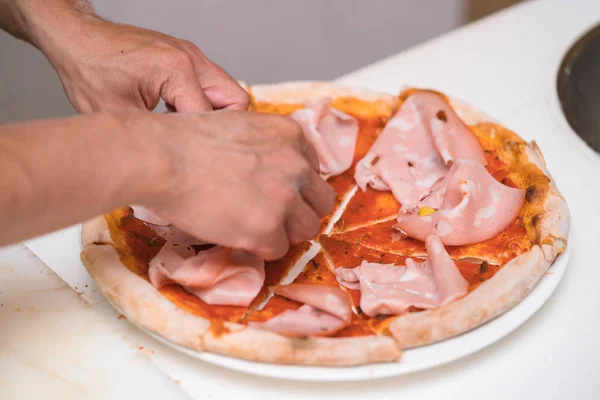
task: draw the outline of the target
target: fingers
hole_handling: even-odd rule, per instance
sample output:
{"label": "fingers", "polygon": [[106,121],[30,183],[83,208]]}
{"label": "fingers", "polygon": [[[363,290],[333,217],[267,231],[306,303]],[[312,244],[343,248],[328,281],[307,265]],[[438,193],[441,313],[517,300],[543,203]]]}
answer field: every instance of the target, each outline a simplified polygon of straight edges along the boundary
{"label": "fingers", "polygon": [[243,110],[247,110],[249,105],[250,100],[246,91],[232,78],[227,75],[226,77],[221,76],[220,73],[208,73],[199,76],[201,85],[214,108],[217,109]]}
{"label": "fingers", "polygon": [[214,109],[247,110],[250,102],[249,95],[235,79],[218,66],[211,61],[193,44],[189,44],[188,49],[194,65],[199,82]]}
{"label": "fingers", "polygon": [[290,244],[295,244],[303,241],[312,239],[318,234],[320,227],[320,219],[316,212],[297,194],[288,204],[285,209],[287,214],[282,217],[278,217],[278,206],[271,207],[271,212],[263,217],[260,225],[250,227],[250,234],[252,245],[244,249],[257,255],[268,261],[282,258],[289,250]]}
{"label": "fingers", "polygon": [[[301,154],[302,154],[313,170],[319,172],[320,170],[320,164],[317,152],[307,139],[303,131],[302,127],[297,121],[290,117],[278,116],[279,122],[279,133],[284,136],[292,135],[296,141]],[[269,118],[273,118],[273,116],[269,116]]]}
{"label": "fingers", "polygon": [[193,43],[179,40],[180,52],[174,62],[177,68],[172,68],[172,79],[161,90],[161,97],[179,112],[203,112],[222,109],[241,110],[247,110],[250,102],[249,95],[236,80],[219,67],[210,61]]}
{"label": "fingers", "polygon": [[312,169],[318,173],[320,172],[320,164],[317,152],[311,144],[307,140],[303,133],[302,133],[299,139],[300,145],[300,149],[302,153],[306,158],[310,165]]}
{"label": "fingers", "polygon": [[288,217],[285,223],[285,227],[288,239],[293,244],[314,238],[319,231],[320,227],[320,219],[314,209],[313,209],[302,200],[300,196],[297,196],[292,202],[288,211]]}
{"label": "fingers", "polygon": [[245,222],[241,228],[236,234],[242,234],[241,248],[258,256],[268,261],[275,260],[282,257],[288,252],[290,244],[284,221],[277,205],[267,206],[264,203],[260,206],[256,206],[250,211],[252,214],[245,217]]}
{"label": "fingers", "polygon": [[161,87],[160,91],[160,95],[163,100],[177,112],[190,113],[194,113],[212,111],[213,109],[210,101],[206,95],[197,79],[195,72],[192,68],[186,68],[184,67],[176,73],[172,74]]}
{"label": "fingers", "polygon": [[289,250],[290,244],[287,234],[285,230],[285,226],[282,226],[274,232],[271,236],[267,237],[256,246],[245,249],[246,251],[250,252],[267,261],[271,261],[280,259],[285,256]]}
{"label": "fingers", "polygon": [[299,188],[301,195],[319,217],[321,218],[332,212],[335,204],[336,194],[332,187],[315,172],[310,171],[304,182],[301,183]]}

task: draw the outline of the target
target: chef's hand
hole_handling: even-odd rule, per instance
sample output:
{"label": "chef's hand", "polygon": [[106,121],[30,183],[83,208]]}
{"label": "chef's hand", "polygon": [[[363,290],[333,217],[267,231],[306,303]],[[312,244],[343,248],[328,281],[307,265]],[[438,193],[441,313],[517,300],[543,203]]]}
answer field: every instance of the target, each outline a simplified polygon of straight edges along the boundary
{"label": "chef's hand", "polygon": [[319,163],[315,152],[306,141],[299,125],[289,118],[273,115],[240,111],[217,111],[200,115],[174,114],[156,116],[156,128],[163,132],[164,147],[170,150],[175,173],[160,196],[147,197],[146,205],[160,216],[192,235],[206,242],[247,250],[268,260],[279,258],[287,252],[290,244],[314,238],[320,228],[320,219],[332,211],[336,193],[318,174]]}
{"label": "chef's hand", "polygon": [[143,205],[201,241],[246,250],[267,260],[278,259],[286,253],[290,244],[314,238],[320,227],[320,218],[332,211],[335,197],[333,189],[317,174],[318,160],[295,121],[287,117],[244,111],[221,110],[207,113],[172,113],[164,114],[141,111],[114,113],[90,113],[67,118],[13,124],[0,127],[0,245],[13,243],[69,226],[129,204]]}
{"label": "chef's hand", "polygon": [[[86,0],[30,0],[26,1],[4,0],[0,7],[8,7],[3,23],[11,33],[30,42],[42,51],[57,72],[70,102],[78,112],[137,109],[154,110],[161,98],[178,112],[201,112],[216,109],[248,109],[249,98],[244,89],[230,76],[206,57],[193,43],[150,30],[128,25],[110,22],[97,16]],[[10,13],[19,16],[11,19]]]}

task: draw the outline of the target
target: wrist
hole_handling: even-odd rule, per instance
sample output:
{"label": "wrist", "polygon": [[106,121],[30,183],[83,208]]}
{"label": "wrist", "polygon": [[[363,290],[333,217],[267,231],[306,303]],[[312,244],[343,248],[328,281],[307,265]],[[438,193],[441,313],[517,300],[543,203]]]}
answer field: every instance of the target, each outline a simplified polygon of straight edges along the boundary
{"label": "wrist", "polygon": [[178,157],[174,155],[173,147],[178,135],[174,135],[172,131],[166,129],[161,119],[161,115],[143,111],[135,111],[123,113],[111,114],[117,123],[117,134],[121,149],[117,149],[123,158],[123,163],[127,165],[127,172],[124,176],[123,190],[128,192],[127,199],[128,203],[159,207],[168,202],[176,187],[176,178],[179,174]]}
{"label": "wrist", "polygon": [[64,64],[68,63],[72,49],[76,49],[80,40],[86,36],[86,27],[90,24],[97,23],[101,21],[87,1],[66,0],[49,2],[45,0],[25,0],[20,2],[19,11],[27,41],[41,51],[55,69],[62,69]]}

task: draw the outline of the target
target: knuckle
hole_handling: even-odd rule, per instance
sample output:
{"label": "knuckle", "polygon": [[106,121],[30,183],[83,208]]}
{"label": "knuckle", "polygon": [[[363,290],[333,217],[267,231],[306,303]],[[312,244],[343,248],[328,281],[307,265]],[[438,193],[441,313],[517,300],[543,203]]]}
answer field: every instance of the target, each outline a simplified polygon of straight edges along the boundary
{"label": "knuckle", "polygon": [[266,205],[259,208],[253,212],[253,216],[249,221],[249,229],[255,236],[257,240],[262,241],[271,237],[279,230],[283,223],[283,213],[280,211],[281,207],[267,207]]}
{"label": "knuckle", "polygon": [[298,173],[300,176],[307,177],[313,170],[311,166],[304,156],[302,156],[299,162],[298,169]]}
{"label": "knuckle", "polygon": [[307,176],[311,169],[310,165],[308,161],[298,148],[294,146],[286,146],[286,147],[278,149],[282,165],[285,165],[285,169],[295,177],[303,176]]}
{"label": "knuckle", "polygon": [[292,188],[290,184],[285,184],[287,185],[282,185],[280,191],[279,189],[278,198],[278,202],[286,206],[288,206],[294,203],[298,197],[298,193]]}
{"label": "knuckle", "polygon": [[290,158],[295,176],[300,177],[307,177],[312,170],[310,164],[303,154],[296,150]]}
{"label": "knuckle", "polygon": [[193,62],[191,56],[186,52],[182,50],[175,48],[171,48],[164,52],[163,56],[166,64],[173,68],[179,69],[183,68],[187,69],[192,68]]}
{"label": "knuckle", "polygon": [[180,39],[179,42],[182,47],[191,50],[196,51],[200,51],[196,45],[192,42],[188,40]]}
{"label": "knuckle", "polygon": [[293,177],[307,179],[312,170],[310,163],[298,148],[290,146],[285,149],[282,153],[282,159],[284,163],[285,161],[286,168]]}
{"label": "knuckle", "polygon": [[272,115],[273,121],[276,128],[277,128],[284,133],[289,135],[293,137],[297,137],[302,135],[302,129],[300,125],[292,118],[287,116],[279,115]]}
{"label": "knuckle", "polygon": [[151,48],[154,50],[161,50],[163,51],[171,49],[173,46],[169,39],[162,37],[158,38],[155,38],[151,43]]}

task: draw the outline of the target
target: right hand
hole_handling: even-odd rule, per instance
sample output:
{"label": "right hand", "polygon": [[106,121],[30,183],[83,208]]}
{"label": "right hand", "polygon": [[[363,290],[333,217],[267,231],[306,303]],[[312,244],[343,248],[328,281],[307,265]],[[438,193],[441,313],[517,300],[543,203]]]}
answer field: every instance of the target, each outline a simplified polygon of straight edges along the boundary
{"label": "right hand", "polygon": [[319,163],[315,152],[305,139],[300,126],[292,119],[276,115],[224,110],[201,114],[167,114],[155,116],[158,130],[164,132],[162,137],[169,152],[172,178],[158,196],[150,196],[141,203],[189,234],[203,241],[233,248],[243,249],[267,260],[278,259],[287,253],[290,244],[312,239],[320,230],[320,219],[332,211],[336,193],[318,174]]}

